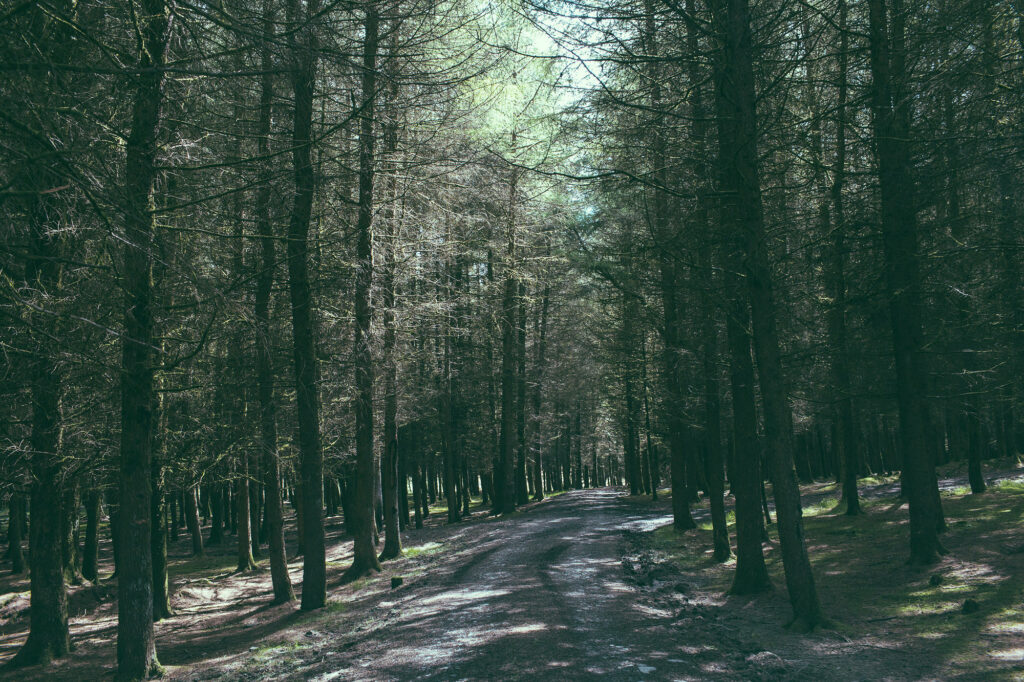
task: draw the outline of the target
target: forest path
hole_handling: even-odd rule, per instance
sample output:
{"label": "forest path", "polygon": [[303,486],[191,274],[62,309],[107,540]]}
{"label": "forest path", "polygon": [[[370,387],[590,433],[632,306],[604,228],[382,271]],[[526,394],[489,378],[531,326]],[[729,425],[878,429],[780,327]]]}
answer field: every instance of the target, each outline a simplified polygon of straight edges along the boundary
{"label": "forest path", "polygon": [[436,585],[422,580],[402,590],[402,597],[387,604],[386,625],[377,632],[388,640],[386,644],[376,636],[347,651],[343,661],[325,662],[319,679],[400,679],[404,680],[515,679],[572,679],[585,678],[636,679],[651,675],[659,679],[694,673],[693,664],[672,656],[679,640],[668,632],[668,624],[638,602],[636,588],[630,585],[622,561],[628,532],[648,530],[671,521],[664,509],[642,508],[623,502],[621,491],[602,489],[570,492],[545,502],[526,514],[495,523],[494,530],[481,537],[467,559],[450,567]]}

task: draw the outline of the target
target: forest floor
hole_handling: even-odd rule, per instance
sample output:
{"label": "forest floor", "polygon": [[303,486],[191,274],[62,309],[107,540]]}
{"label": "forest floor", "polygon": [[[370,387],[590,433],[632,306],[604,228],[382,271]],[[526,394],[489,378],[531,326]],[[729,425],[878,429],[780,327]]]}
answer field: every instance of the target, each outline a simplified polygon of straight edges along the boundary
{"label": "forest floor", "polygon": [[[575,491],[536,503],[500,520],[480,510],[464,523],[445,527],[442,514],[432,514],[426,528],[405,533],[406,557],[387,564],[382,575],[341,587],[337,582],[352,553],[337,518],[329,519],[329,606],[307,615],[292,605],[268,607],[269,571],[235,574],[233,546],[212,549],[206,558],[190,559],[185,535],[170,548],[174,617],[157,624],[157,653],[172,680],[580,679],[600,676],[612,679],[959,680],[1024,679],[1024,470],[1005,465],[989,476],[993,487],[981,497],[967,494],[962,471],[944,471],[944,503],[951,530],[942,538],[950,554],[928,570],[906,567],[906,507],[896,497],[892,480],[864,481],[865,515],[843,517],[833,483],[804,486],[806,534],[822,602],[834,625],[806,636],[783,629],[790,612],[775,540],[765,544],[766,555],[776,591],[753,597],[727,596],[733,566],[712,561],[706,503],[694,506],[699,529],[680,534],[672,531],[669,499],[629,498],[614,489]],[[71,633],[77,650],[55,665],[18,672],[19,680],[93,680],[113,677],[116,628],[116,583],[71,588]],[[10,658],[24,640],[27,626],[28,580],[4,575],[0,582],[0,663]],[[301,588],[301,560],[289,564],[297,590]],[[391,577],[402,577],[402,584],[393,590]]]}

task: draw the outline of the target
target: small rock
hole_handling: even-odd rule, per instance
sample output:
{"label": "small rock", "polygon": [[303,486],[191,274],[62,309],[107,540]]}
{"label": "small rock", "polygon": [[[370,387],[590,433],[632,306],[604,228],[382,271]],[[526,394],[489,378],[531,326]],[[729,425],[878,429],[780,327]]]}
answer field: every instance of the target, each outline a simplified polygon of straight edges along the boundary
{"label": "small rock", "polygon": [[249,646],[249,651],[257,651],[258,649],[259,648],[255,646],[251,646],[250,648]]}
{"label": "small rock", "polygon": [[962,613],[966,615],[977,613],[980,609],[980,604],[976,600],[968,598],[963,604],[962,609]]}
{"label": "small rock", "polygon": [[395,589],[403,585],[404,581],[404,577],[391,577],[391,589]]}
{"label": "small rock", "polygon": [[934,587],[941,585],[944,581],[944,577],[940,574],[933,574],[929,580],[929,585]]}
{"label": "small rock", "polygon": [[652,673],[656,671],[656,667],[641,664],[637,664],[638,671],[644,674],[648,674]]}

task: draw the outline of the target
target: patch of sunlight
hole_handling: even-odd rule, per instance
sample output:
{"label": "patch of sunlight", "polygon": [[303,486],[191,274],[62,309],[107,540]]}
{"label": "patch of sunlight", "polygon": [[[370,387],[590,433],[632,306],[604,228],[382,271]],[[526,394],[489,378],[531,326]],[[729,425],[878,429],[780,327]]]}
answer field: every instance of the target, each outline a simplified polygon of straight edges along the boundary
{"label": "patch of sunlight", "polygon": [[288,643],[271,645],[262,647],[253,652],[253,658],[259,662],[264,662],[278,658],[283,656],[288,657],[302,650],[310,648],[312,645],[297,641]]}
{"label": "patch of sunlight", "polygon": [[1005,479],[997,482],[992,486],[1002,492],[1024,492],[1024,478],[1018,477],[1011,479]]}
{"label": "patch of sunlight", "polygon": [[604,581],[602,584],[603,588],[610,592],[632,593],[634,591],[629,586],[622,582],[614,582]]}
{"label": "patch of sunlight", "polygon": [[834,510],[839,503],[838,498],[832,497],[826,497],[813,505],[805,506],[803,509],[803,516],[815,516]]}
{"label": "patch of sunlight", "polygon": [[1003,634],[1024,634],[1024,623],[1016,622],[1011,623],[995,623],[990,625],[985,629],[989,632]]}
{"label": "patch of sunlight", "polygon": [[960,610],[961,604],[954,601],[936,601],[930,604],[926,604],[918,603],[905,605],[898,608],[895,612],[901,615],[936,615],[953,613]]}
{"label": "patch of sunlight", "polygon": [[884,475],[880,476],[870,476],[857,479],[859,485],[865,485],[869,486],[889,483],[893,483],[899,479],[899,475]]}
{"label": "patch of sunlight", "polygon": [[441,603],[449,604],[453,602],[463,604],[477,600],[485,600],[508,595],[510,591],[504,590],[452,590],[420,600],[419,604],[427,606],[434,604]]}
{"label": "patch of sunlight", "polygon": [[926,632],[919,633],[915,636],[921,639],[932,640],[939,640],[944,638],[948,636],[948,633],[943,632],[939,631],[928,631]]}
{"label": "patch of sunlight", "polygon": [[990,656],[997,659],[1007,661],[1024,661],[1024,648],[1018,647],[1016,648],[1007,649],[999,651],[989,652]]}
{"label": "patch of sunlight", "polygon": [[681,653],[693,656],[708,652],[715,651],[715,647],[710,645],[704,646],[698,646],[684,645],[676,649]]}
{"label": "patch of sunlight", "polygon": [[971,585],[965,584],[960,584],[958,585],[940,585],[940,591],[944,594],[953,594],[972,591],[974,589]]}
{"label": "patch of sunlight", "polygon": [[0,595],[0,607],[4,607],[15,600],[19,598],[25,597],[29,597],[30,593],[28,590],[24,592],[13,592],[6,595]]}
{"label": "patch of sunlight", "polygon": [[339,601],[329,600],[321,612],[323,614],[335,614],[345,612],[348,608],[348,604]]}
{"label": "patch of sunlight", "polygon": [[443,548],[443,544],[435,542],[430,542],[423,545],[404,548],[404,556],[407,558],[414,558],[420,556],[432,555],[440,552]]}
{"label": "patch of sunlight", "polygon": [[547,625],[543,623],[532,623],[503,629],[503,633],[513,635],[533,633],[543,631],[548,629]]}

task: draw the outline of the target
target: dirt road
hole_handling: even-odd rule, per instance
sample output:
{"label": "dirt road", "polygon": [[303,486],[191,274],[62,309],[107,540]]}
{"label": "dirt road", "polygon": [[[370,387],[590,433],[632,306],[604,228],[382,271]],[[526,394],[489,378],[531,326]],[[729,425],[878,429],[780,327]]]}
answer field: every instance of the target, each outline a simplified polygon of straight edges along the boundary
{"label": "dirt road", "polygon": [[636,586],[629,584],[622,557],[625,532],[649,529],[672,520],[661,510],[645,510],[623,503],[614,490],[574,491],[540,505],[528,514],[493,524],[465,561],[431,583],[422,581],[396,591],[397,599],[386,603],[386,643],[375,638],[362,641],[341,660],[326,661],[319,679],[400,679],[404,680],[515,679],[575,679],[600,675],[610,679],[669,678],[693,672],[693,664],[672,656],[675,650],[662,622],[638,604]]}

